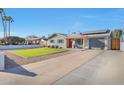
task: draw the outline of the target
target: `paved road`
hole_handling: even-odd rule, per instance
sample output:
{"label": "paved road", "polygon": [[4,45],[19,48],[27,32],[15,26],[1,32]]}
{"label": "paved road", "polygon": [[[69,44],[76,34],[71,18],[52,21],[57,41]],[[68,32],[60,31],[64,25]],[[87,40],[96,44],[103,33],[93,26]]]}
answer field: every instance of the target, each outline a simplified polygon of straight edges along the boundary
{"label": "paved road", "polygon": [[67,75],[63,78],[55,82],[54,84],[59,85],[59,84],[68,85],[76,85],[93,84],[124,84],[124,52],[114,51],[105,51],[105,52],[98,56],[94,59],[90,61],[84,65],[83,65],[77,69],[73,71]]}
{"label": "paved road", "polygon": [[100,55],[103,51],[99,50],[88,50],[84,51],[80,51],[70,54],[65,55],[60,57],[54,58],[39,62],[26,65],[10,69],[6,70],[6,72],[0,72],[0,84],[53,84],[57,81],[59,80],[71,72],[75,70],[80,67],[80,66],[85,64],[96,57],[96,56]]}

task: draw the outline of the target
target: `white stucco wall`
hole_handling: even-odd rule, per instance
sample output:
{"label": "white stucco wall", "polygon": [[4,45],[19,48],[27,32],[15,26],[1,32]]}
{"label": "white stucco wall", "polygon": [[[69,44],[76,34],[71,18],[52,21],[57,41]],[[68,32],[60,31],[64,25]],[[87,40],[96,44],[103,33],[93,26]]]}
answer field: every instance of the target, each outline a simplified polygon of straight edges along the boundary
{"label": "white stucco wall", "polygon": [[87,40],[83,40],[83,47],[84,49],[88,49],[89,47],[89,39]]}
{"label": "white stucco wall", "polygon": [[124,31],[123,33],[120,39],[121,39],[120,42],[120,51],[124,51]]}
{"label": "white stucco wall", "polygon": [[[56,35],[58,36],[55,36],[51,38],[47,41],[47,45],[53,46],[51,45],[56,45],[60,47],[65,48],[67,47],[66,42],[66,37],[60,35]],[[60,39],[63,39],[64,41],[64,43],[58,43],[59,38]],[[56,41],[53,43],[49,42],[52,40]]]}
{"label": "white stucco wall", "polygon": [[124,42],[120,42],[120,51],[124,51]]}
{"label": "white stucco wall", "polygon": [[106,37],[105,40],[105,48],[103,49],[107,50],[111,49],[111,38],[110,37]]}
{"label": "white stucco wall", "polygon": [[4,53],[0,53],[0,70],[5,70],[5,57]]}

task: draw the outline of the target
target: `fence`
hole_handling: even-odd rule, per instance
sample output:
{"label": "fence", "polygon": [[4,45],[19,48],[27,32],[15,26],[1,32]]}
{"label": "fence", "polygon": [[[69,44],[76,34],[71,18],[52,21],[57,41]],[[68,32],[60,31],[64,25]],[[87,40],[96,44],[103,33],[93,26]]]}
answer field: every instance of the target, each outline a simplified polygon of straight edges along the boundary
{"label": "fence", "polygon": [[6,45],[2,46],[1,44],[0,49],[1,50],[8,50],[21,49],[34,48],[44,47],[42,46],[44,45]]}
{"label": "fence", "polygon": [[111,46],[112,50],[120,50],[120,39],[112,39]]}

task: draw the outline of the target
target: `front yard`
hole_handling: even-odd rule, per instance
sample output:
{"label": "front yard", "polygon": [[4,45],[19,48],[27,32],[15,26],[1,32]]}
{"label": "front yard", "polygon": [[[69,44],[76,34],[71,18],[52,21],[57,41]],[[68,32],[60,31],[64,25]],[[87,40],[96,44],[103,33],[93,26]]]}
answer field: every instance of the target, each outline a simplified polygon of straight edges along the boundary
{"label": "front yard", "polygon": [[26,58],[30,58],[33,57],[46,55],[56,53],[64,52],[66,50],[61,49],[47,48],[36,48],[34,49],[28,49],[14,50],[9,50],[9,52],[13,53]]}

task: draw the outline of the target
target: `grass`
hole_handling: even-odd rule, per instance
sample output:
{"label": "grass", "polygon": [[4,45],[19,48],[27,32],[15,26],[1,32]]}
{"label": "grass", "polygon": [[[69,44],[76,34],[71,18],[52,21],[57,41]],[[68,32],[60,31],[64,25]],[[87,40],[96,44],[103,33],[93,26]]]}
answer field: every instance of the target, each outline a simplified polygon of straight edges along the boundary
{"label": "grass", "polygon": [[34,49],[28,49],[14,50],[9,50],[9,52],[11,52],[26,58],[30,58],[33,57],[46,55],[56,53],[64,52],[66,50],[61,49],[47,48],[36,48]]}

